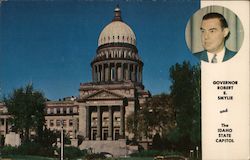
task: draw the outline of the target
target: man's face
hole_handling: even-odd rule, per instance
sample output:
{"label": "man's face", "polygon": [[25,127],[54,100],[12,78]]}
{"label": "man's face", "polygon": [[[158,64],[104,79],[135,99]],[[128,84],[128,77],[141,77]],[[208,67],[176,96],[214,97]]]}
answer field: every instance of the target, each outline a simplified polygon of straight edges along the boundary
{"label": "man's face", "polygon": [[213,18],[211,19],[203,20],[201,26],[201,38],[204,49],[211,53],[217,53],[221,51],[223,49],[224,45],[225,38],[228,34],[229,31],[228,28],[224,28],[224,30],[221,26],[221,24],[218,18]]}

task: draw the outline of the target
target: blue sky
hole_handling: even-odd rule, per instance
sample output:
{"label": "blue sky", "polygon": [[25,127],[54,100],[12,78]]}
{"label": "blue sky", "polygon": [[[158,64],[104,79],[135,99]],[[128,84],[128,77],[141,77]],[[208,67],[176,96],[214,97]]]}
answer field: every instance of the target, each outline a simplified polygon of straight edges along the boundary
{"label": "blue sky", "polygon": [[143,81],[145,88],[155,94],[165,92],[169,92],[170,83],[169,74],[169,67],[176,63],[181,63],[185,60],[189,60],[193,65],[199,62],[192,56],[187,47],[185,41],[185,27],[189,18],[199,7],[199,1],[189,0],[143,1],[45,1],[35,1],[23,0],[21,1],[11,1],[3,2],[0,7],[0,97],[10,94],[13,89],[18,88],[32,82],[35,88],[43,91],[47,98],[55,100],[68,96],[79,96],[79,86],[81,82],[91,82],[91,69],[90,64],[96,53],[98,37],[103,28],[113,19],[113,11],[117,4],[119,4],[122,12],[122,18],[132,29],[136,35],[138,52],[144,63],[143,77]]}

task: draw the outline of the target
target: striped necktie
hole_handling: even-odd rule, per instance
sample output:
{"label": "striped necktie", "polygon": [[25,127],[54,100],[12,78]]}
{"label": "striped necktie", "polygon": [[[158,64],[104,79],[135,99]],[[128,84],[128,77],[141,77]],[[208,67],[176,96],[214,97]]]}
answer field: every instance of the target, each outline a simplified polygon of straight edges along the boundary
{"label": "striped necktie", "polygon": [[217,63],[217,60],[216,56],[218,55],[214,54],[213,59],[212,57],[211,63]]}

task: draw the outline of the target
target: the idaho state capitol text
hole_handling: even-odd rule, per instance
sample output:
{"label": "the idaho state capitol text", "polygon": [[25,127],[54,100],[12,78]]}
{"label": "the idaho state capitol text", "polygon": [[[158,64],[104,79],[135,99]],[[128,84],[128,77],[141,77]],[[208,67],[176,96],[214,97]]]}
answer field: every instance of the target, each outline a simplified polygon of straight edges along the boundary
{"label": "the idaho state capitol text", "polygon": [[234,143],[234,138],[233,140],[232,135],[233,129],[231,128],[230,127],[228,124],[222,123],[221,124],[220,129],[219,127],[217,131],[218,133],[218,138],[216,140],[217,143]]}
{"label": "the idaho state capitol text", "polygon": [[[219,92],[219,95],[217,95],[217,100],[220,101],[233,101],[234,99],[233,91],[235,90],[237,85],[238,85],[238,81],[213,81],[213,84]],[[230,125],[229,123],[221,122],[218,127],[217,132],[217,138],[215,139],[216,143],[234,143],[233,133],[233,129]],[[228,111],[229,113],[229,108],[232,106],[222,106],[220,107],[224,107],[219,110],[220,114],[227,114]],[[230,104],[229,102],[228,104]]]}

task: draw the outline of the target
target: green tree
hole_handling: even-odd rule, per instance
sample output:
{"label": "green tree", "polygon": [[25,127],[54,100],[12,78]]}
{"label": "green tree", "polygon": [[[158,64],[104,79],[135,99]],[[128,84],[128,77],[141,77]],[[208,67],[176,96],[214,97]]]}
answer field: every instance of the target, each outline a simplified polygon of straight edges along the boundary
{"label": "green tree", "polygon": [[134,134],[133,143],[136,143],[137,141],[138,140],[145,136],[148,137],[148,130],[147,132],[148,127],[147,127],[141,111],[137,111],[136,113],[134,112],[127,116],[127,123],[126,123],[128,131],[129,132]]}
{"label": "green tree", "polygon": [[201,119],[200,106],[200,67],[197,65],[193,66],[188,62],[184,61],[183,64],[176,64],[170,68],[170,77],[172,82],[171,89],[171,95],[173,104],[175,108],[177,125],[175,129],[171,133],[169,137],[172,142],[176,144],[179,149],[189,149],[195,146],[200,146],[201,138],[200,131],[201,133],[200,123]]}
{"label": "green tree", "polygon": [[201,147],[201,70],[199,65],[195,65],[194,67],[193,65],[193,72],[194,78],[193,80],[195,87],[193,101],[194,99],[194,111],[193,124],[191,140],[192,143]]}
{"label": "green tree", "polygon": [[44,116],[45,103],[46,99],[45,99],[43,94],[39,91],[34,91],[33,86],[29,84],[29,85],[14,90],[12,94],[7,98],[4,98],[4,101],[7,107],[9,114],[12,115],[13,130],[20,133],[22,138],[23,142],[29,142],[30,140],[30,131],[35,131],[37,137],[42,136],[45,119]]}
{"label": "green tree", "polygon": [[53,145],[57,143],[57,138],[61,136],[59,131],[52,131],[49,129],[48,129],[45,127],[41,135],[42,136],[37,136],[35,140],[37,142],[43,147],[45,148],[49,148],[53,146]]}
{"label": "green tree", "polygon": [[143,137],[148,137],[152,138],[154,132],[159,133],[161,133],[163,136],[168,134],[171,129],[175,126],[175,114],[173,106],[171,101],[171,97],[169,95],[165,94],[159,94],[161,95],[156,95],[152,97],[144,104],[140,110],[135,113],[132,114],[127,117],[127,128],[128,128],[130,132],[134,133],[136,139],[139,139]]}

